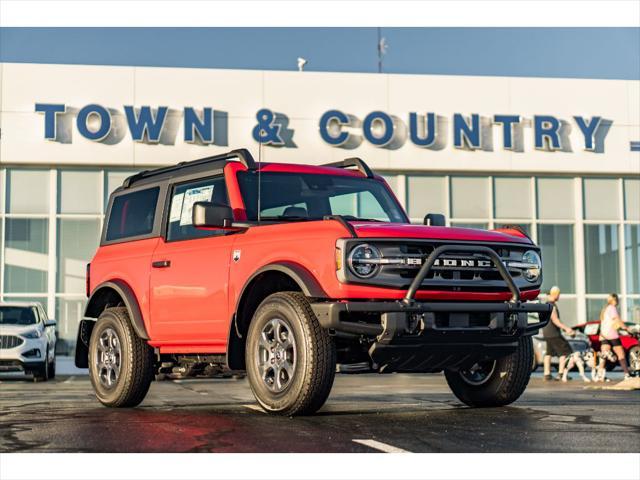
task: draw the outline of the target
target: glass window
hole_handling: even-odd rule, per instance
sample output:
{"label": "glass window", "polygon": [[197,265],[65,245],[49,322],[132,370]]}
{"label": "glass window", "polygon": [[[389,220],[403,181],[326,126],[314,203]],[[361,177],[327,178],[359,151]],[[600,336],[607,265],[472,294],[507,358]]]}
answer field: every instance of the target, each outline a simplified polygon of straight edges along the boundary
{"label": "glass window", "polygon": [[586,321],[600,321],[600,314],[602,310],[606,305],[606,298],[588,298],[586,301],[586,306],[587,316]]}
{"label": "glass window", "polygon": [[619,291],[618,244],[618,225],[585,225],[584,229],[585,245],[586,289],[586,293],[607,293]]}
{"label": "glass window", "polygon": [[[383,178],[387,183],[396,196],[398,196],[398,176],[396,175],[388,175],[384,174],[386,175],[381,175]],[[398,198],[398,200],[402,203],[404,203],[404,199]]]}
{"label": "glass window", "polygon": [[72,355],[74,352],[79,322],[83,317],[86,302],[86,298],[82,297],[75,298],[56,298],[56,313],[55,318],[57,322],[57,333],[58,337],[56,347],[56,353],[64,355]]}
{"label": "glass window", "polygon": [[452,218],[487,218],[490,216],[489,211],[489,178],[467,177],[451,177],[451,201],[452,205],[451,214]]}
{"label": "glass window", "polygon": [[625,179],[624,182],[625,214],[625,219],[627,220],[640,221],[640,180],[630,179]]}
{"label": "glass window", "polygon": [[494,209],[496,218],[511,218],[515,219],[526,218],[531,218],[532,214],[531,189],[531,180],[528,178],[494,178]]}
{"label": "glass window", "polygon": [[[351,208],[350,213],[354,210],[353,194],[358,194],[359,211],[364,214],[372,214],[382,220],[399,223],[407,221],[404,213],[386,187],[376,180],[357,176],[269,172],[262,173],[259,177],[254,171],[238,172],[237,177],[249,220],[254,222],[257,218],[258,198],[258,181],[259,179],[261,196],[260,205],[262,219],[286,221],[286,216],[278,217],[267,217],[263,212],[276,207],[296,205],[302,203],[306,209],[295,214],[298,222],[302,216],[311,219],[322,219],[325,215],[340,214],[348,214],[342,211],[333,211],[331,201],[336,208]],[[384,217],[379,213],[384,211]]]}
{"label": "glass window", "polygon": [[23,326],[28,325],[36,325],[39,321],[39,317],[37,308],[25,306],[8,306],[0,305],[0,325],[19,325]]}
{"label": "glass window", "polygon": [[626,282],[627,293],[637,294],[640,293],[640,225],[637,224],[633,225],[624,225],[625,231],[625,248]]}
{"label": "glass window", "polygon": [[561,297],[558,301],[557,307],[560,313],[561,321],[569,326],[573,326],[583,322],[577,318],[577,302],[575,298],[568,298],[561,295]]}
{"label": "glass window", "polygon": [[171,241],[207,237],[223,234],[224,230],[200,229],[193,226],[192,221],[192,212],[194,203],[199,202],[213,202],[219,204],[229,205],[224,177],[217,177],[181,185],[174,187],[171,203],[169,223],[167,233],[167,240]]}
{"label": "glass window", "polygon": [[49,212],[49,189],[50,179],[49,171],[45,170],[19,170],[11,169],[7,171],[7,209],[9,213],[17,213],[36,214]]}
{"label": "glass window", "polygon": [[631,322],[636,324],[640,324],[640,299],[627,298],[627,308],[626,317],[623,318],[624,321]]}
{"label": "glass window", "polygon": [[473,223],[469,222],[451,222],[450,224],[452,227],[469,228],[488,230],[488,223],[484,222]]}
{"label": "glass window", "polygon": [[94,171],[86,171],[60,170],[58,178],[58,203],[59,213],[83,213],[81,214],[101,213],[102,209],[102,200],[100,197],[101,190],[100,185],[101,177],[100,172]]}
{"label": "glass window", "polygon": [[417,176],[412,176],[407,178],[408,198],[408,212],[410,218],[423,219],[426,214],[431,213],[445,214],[448,200],[446,196],[445,177]]}
{"label": "glass window", "polygon": [[6,181],[3,177],[4,170],[0,168],[0,213],[1,215],[4,211],[4,205],[6,193],[5,188],[5,181]]}
{"label": "glass window", "polygon": [[538,244],[541,249],[543,264],[543,282],[542,289],[547,292],[552,286],[557,285],[563,292],[570,293],[575,293],[574,256],[574,252],[573,225],[558,225],[538,224]]}
{"label": "glass window", "polygon": [[6,222],[4,259],[5,263],[4,286],[5,292],[18,293],[47,292],[48,264],[48,221],[43,219],[29,219],[7,218]]}
{"label": "glass window", "polygon": [[618,181],[614,179],[584,179],[583,184],[584,211],[585,219],[590,220],[614,220],[619,219],[620,213],[618,186]]}
{"label": "glass window", "polygon": [[57,291],[64,293],[83,293],[85,289],[86,264],[90,261],[99,243],[100,233],[100,220],[70,219],[58,219],[58,226],[57,233],[58,237],[57,246],[58,253],[57,258]]}
{"label": "glass window", "polygon": [[160,188],[157,187],[126,194],[119,195],[115,198],[110,215],[106,237],[106,240],[115,240],[149,234],[153,231],[154,220],[157,201]]}
{"label": "glass window", "polygon": [[538,218],[547,220],[574,219],[575,215],[574,204],[574,183],[573,179],[565,178],[537,178],[537,208]]}
{"label": "glass window", "polygon": [[8,303],[12,303],[14,302],[19,303],[23,303],[36,302],[40,304],[45,312],[46,314],[47,308],[47,297],[30,297],[32,296],[24,297],[20,297],[4,296],[4,302]]}
{"label": "glass window", "polygon": [[110,194],[123,183],[126,178],[138,172],[135,171],[115,170],[117,171],[111,171],[105,172],[105,183],[106,183],[104,191],[104,210],[106,211]]}

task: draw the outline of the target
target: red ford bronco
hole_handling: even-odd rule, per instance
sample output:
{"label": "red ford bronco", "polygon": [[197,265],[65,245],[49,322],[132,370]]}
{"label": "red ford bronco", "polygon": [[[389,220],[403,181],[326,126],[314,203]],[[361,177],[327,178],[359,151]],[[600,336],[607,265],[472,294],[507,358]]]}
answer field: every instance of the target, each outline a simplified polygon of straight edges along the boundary
{"label": "red ford bronco", "polygon": [[537,298],[542,280],[540,251],[527,236],[516,229],[490,231],[445,227],[443,215],[428,214],[423,225],[412,225],[388,185],[357,157],[329,165],[256,164],[248,150],[243,150],[135,174],[111,195],[99,248],[87,269],[88,305],[79,328],[75,360],[77,367],[88,367],[97,398],[108,407],[130,407],[142,402],[156,374],[176,372],[190,376],[210,376],[245,370],[255,398],[267,412],[285,415],[311,414],[320,408],[328,397],[336,372],[443,372],[454,394],[468,406],[498,406],[512,403],[522,394],[529,380],[533,354],[530,336],[548,322],[549,305],[531,302]]}

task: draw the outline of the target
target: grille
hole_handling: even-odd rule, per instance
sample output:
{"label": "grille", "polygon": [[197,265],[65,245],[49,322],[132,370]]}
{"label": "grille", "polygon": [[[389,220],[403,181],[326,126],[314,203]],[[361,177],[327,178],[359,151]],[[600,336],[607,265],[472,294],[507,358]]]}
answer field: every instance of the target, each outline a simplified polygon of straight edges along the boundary
{"label": "grille", "polygon": [[0,349],[9,349],[14,348],[21,345],[24,341],[20,337],[9,335],[0,335]]}

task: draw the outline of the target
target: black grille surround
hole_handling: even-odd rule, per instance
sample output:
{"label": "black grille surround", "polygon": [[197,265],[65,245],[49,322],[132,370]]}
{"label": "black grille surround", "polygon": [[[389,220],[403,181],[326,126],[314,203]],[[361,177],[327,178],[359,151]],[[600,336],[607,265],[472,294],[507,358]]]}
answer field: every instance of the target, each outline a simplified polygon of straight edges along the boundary
{"label": "black grille surround", "polygon": [[[356,238],[338,240],[336,247],[342,250],[342,267],[337,273],[340,281],[348,284],[372,286],[402,290],[408,289],[419,270],[421,265],[435,248],[445,245],[476,246],[488,247],[494,250],[503,261],[520,261],[523,253],[528,250],[533,250],[540,254],[540,249],[533,244],[502,242],[484,242],[449,240],[432,240],[393,238]],[[508,292],[508,286],[492,263],[490,266],[458,266],[454,267],[434,266],[420,286],[420,290],[435,290],[465,292]],[[377,274],[367,279],[359,278],[350,271],[347,260],[350,252],[356,246],[364,243],[375,246],[380,252],[383,259],[407,258],[416,259],[415,265],[381,264]],[[535,283],[525,279],[520,269],[509,267],[509,272],[518,288],[523,291],[540,288],[542,281],[542,274]],[[459,265],[461,260],[487,260],[488,256],[466,252],[447,252],[440,257],[443,261],[447,259],[458,260]]]}
{"label": "black grille surround", "polygon": [[18,336],[10,335],[0,335],[0,349],[10,349],[15,348],[23,344],[24,340]]}

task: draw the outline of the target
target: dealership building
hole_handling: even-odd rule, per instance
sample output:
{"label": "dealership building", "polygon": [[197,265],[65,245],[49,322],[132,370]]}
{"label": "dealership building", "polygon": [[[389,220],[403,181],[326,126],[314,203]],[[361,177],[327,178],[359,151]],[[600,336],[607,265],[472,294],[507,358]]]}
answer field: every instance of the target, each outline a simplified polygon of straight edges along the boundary
{"label": "dealership building", "polygon": [[71,353],[85,302],[85,267],[98,245],[109,193],[135,172],[245,147],[260,161],[319,164],[358,156],[385,177],[416,224],[429,212],[445,214],[449,225],[491,229],[507,224],[521,225],[543,249],[544,289],[558,284],[563,292],[560,307],[563,320],[571,325],[597,318],[609,291],[620,293],[622,317],[640,323],[640,81],[614,80],[308,72],[0,63],[0,301],[38,300],[58,322],[60,353]]}

